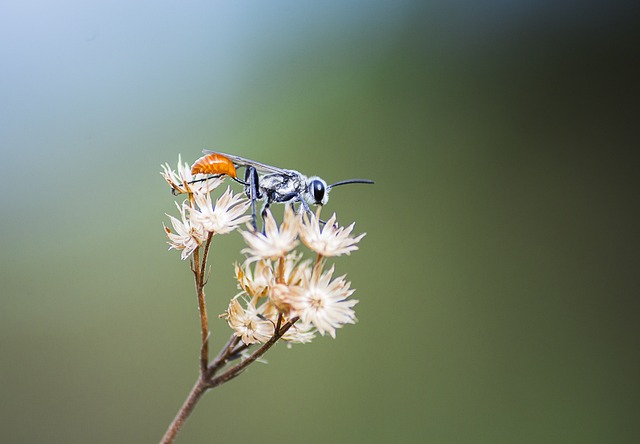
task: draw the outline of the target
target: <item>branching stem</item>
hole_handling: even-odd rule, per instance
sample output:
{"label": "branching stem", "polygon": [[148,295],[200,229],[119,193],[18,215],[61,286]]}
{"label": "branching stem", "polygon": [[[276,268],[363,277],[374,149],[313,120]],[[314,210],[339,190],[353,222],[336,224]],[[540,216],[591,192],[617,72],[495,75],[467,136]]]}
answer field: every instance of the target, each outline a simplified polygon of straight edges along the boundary
{"label": "branching stem", "polygon": [[[182,427],[206,391],[227,382],[241,374],[247,367],[258,359],[265,353],[297,322],[298,318],[294,318],[282,325],[283,315],[279,315],[277,324],[272,337],[248,357],[218,376],[215,375],[232,360],[238,358],[241,352],[249,348],[247,344],[242,343],[239,337],[233,335],[215,358],[209,363],[208,350],[209,332],[204,287],[207,281],[205,277],[208,255],[213,233],[210,233],[204,245],[201,259],[199,249],[194,250],[191,266],[194,276],[200,318],[201,330],[200,371],[197,381],[163,437],[161,444],[171,444]],[[284,269],[284,261],[280,260],[279,276],[282,281]]]}
{"label": "branching stem", "polygon": [[250,356],[242,361],[219,376],[211,379],[208,383],[208,388],[213,388],[225,383],[241,374],[242,371],[252,363],[259,358],[275,344],[295,323],[299,319],[295,318],[283,325],[280,329],[276,331],[272,337],[259,348],[253,352]]}

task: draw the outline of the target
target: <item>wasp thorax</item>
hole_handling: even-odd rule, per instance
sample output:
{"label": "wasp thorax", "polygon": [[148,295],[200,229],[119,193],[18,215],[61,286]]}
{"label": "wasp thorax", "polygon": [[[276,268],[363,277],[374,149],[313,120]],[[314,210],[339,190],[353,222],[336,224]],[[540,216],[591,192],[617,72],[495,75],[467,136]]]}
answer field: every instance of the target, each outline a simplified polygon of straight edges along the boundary
{"label": "wasp thorax", "polygon": [[322,179],[316,176],[309,178],[307,191],[310,198],[308,203],[319,205],[323,205],[327,203],[328,199],[328,190],[327,183]]}

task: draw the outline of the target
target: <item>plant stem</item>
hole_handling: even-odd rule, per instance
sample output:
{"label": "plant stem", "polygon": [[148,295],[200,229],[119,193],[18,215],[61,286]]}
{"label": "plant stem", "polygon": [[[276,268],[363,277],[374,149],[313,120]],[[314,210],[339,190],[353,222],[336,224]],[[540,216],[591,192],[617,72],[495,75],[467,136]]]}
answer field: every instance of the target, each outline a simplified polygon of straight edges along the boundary
{"label": "plant stem", "polygon": [[171,424],[170,425],[161,441],[161,444],[168,444],[172,443],[176,435],[180,430],[202,396],[208,388],[205,380],[201,377],[199,377],[196,383]]}
{"label": "plant stem", "polygon": [[[279,315],[273,336],[259,348],[248,357],[219,376],[215,377],[216,373],[243,350],[250,346],[244,344],[238,345],[241,339],[233,334],[229,340],[213,361],[209,364],[208,350],[209,332],[204,287],[207,281],[205,277],[208,254],[213,234],[211,232],[206,240],[201,261],[199,249],[194,250],[191,269],[194,275],[200,318],[202,344],[200,354],[200,372],[197,381],[162,439],[161,444],[171,444],[200,399],[208,389],[216,387],[236,377],[247,367],[258,359],[268,350],[297,322],[298,318],[294,318],[281,326],[283,319],[282,313]],[[278,278],[279,283],[284,283],[284,259],[280,257]]]}
{"label": "plant stem", "polygon": [[171,424],[160,443],[163,444],[168,444],[172,443],[175,437],[182,427],[200,399],[208,389],[216,387],[236,377],[248,366],[270,349],[296,322],[296,317],[279,328],[270,339],[254,352],[246,359],[222,374],[218,377],[214,377],[216,372],[225,364],[228,358],[247,346],[236,347],[240,339],[233,335],[208,368],[206,372],[201,372],[196,383]]}
{"label": "plant stem", "polygon": [[267,351],[297,322],[298,318],[294,318],[282,326],[279,330],[275,331],[273,336],[259,348],[255,351],[247,358],[238,364],[228,370],[219,376],[211,379],[208,382],[208,387],[213,388],[227,382],[236,377],[248,366],[263,355]]}
{"label": "plant stem", "polygon": [[208,366],[206,375],[205,379],[211,379],[217,372],[221,368],[228,363],[229,360],[243,349],[249,347],[243,343],[242,345],[236,348],[237,344],[240,342],[240,338],[233,333],[226,345],[222,348],[218,355]]}
{"label": "plant stem", "polygon": [[[206,370],[208,363],[208,342],[209,336],[208,321],[204,288],[204,275],[203,271],[205,267],[206,257],[206,250],[201,266],[200,261],[199,249],[194,250],[194,264],[192,268],[194,274],[197,294],[201,328],[201,340],[202,342],[200,356],[200,368],[202,374]],[[207,248],[208,250],[209,243],[207,243]]]}

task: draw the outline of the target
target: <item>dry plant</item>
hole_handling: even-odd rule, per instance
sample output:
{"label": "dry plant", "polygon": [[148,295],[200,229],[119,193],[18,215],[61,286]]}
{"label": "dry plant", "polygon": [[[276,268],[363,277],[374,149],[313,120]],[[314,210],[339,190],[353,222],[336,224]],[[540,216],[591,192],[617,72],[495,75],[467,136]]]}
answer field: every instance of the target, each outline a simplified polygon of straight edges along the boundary
{"label": "dry plant", "polygon": [[[171,227],[164,226],[171,249],[180,250],[182,260],[188,260],[193,273],[200,317],[201,338],[199,375],[191,391],[162,439],[161,443],[171,443],[205,392],[235,378],[279,341],[289,343],[307,343],[313,340],[317,333],[335,338],[337,328],[356,322],[354,307],[358,301],[350,298],[354,292],[345,276],[334,277],[334,267],[327,264],[327,258],[348,254],[358,249],[357,245],[364,235],[352,236],[354,224],[339,227],[335,214],[324,224],[319,218],[319,212],[296,214],[290,205],[286,205],[282,224],[278,225],[270,211],[265,212],[263,232],[256,232],[250,224],[251,216],[246,214],[252,202],[241,194],[234,194],[229,187],[214,201],[212,194],[225,181],[221,176],[203,180],[198,174],[194,177],[188,165],[179,159],[176,172],[166,163],[161,173],[176,195],[186,195],[184,201],[176,204],[180,217],[169,216]],[[208,281],[208,261],[215,236],[232,232],[246,225],[246,230],[239,230],[247,245],[241,252],[247,257],[242,264],[235,264],[235,274],[240,292],[231,299],[227,310],[221,316],[233,331],[229,340],[213,360],[209,358],[209,324],[206,306],[205,287]],[[305,260],[303,252],[299,250],[301,243],[314,253],[312,258]]]}

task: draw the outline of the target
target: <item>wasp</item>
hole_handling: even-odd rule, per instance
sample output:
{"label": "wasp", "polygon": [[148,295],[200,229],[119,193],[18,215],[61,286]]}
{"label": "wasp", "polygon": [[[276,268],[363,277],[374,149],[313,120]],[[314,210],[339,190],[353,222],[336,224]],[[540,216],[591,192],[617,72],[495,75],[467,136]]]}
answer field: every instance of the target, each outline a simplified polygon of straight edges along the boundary
{"label": "wasp", "polygon": [[[373,184],[373,181],[366,179],[352,179],[341,181],[328,185],[325,180],[317,176],[306,176],[295,170],[284,169],[234,155],[216,152],[208,150],[203,150],[204,155],[192,165],[192,174],[227,175],[244,186],[247,197],[251,200],[252,208],[252,222],[254,230],[257,230],[256,215],[256,201],[265,201],[261,213],[263,217],[270,205],[274,203],[299,203],[300,211],[311,212],[309,205],[325,205],[328,201],[330,190],[337,186],[354,183]],[[236,168],[244,168],[244,180],[238,179]]]}

